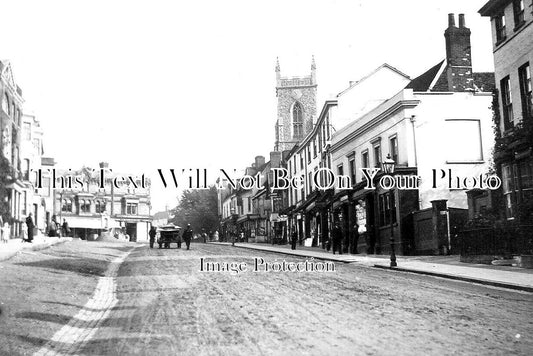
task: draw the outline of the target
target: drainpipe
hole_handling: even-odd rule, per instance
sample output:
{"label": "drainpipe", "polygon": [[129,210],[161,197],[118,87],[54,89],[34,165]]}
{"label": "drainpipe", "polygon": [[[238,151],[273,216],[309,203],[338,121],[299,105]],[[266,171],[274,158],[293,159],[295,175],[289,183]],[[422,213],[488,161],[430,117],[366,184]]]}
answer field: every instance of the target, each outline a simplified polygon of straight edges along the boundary
{"label": "drainpipe", "polygon": [[413,143],[414,147],[414,155],[415,167],[418,167],[417,158],[417,149],[416,138],[415,129],[416,115],[411,115],[410,120],[410,121],[412,125]]}

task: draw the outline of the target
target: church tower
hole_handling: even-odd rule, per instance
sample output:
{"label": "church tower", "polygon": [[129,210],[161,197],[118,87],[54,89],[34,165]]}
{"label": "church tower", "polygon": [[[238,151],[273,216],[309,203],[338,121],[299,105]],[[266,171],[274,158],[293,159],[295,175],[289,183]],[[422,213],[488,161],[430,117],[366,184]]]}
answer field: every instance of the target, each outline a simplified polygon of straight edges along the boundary
{"label": "church tower", "polygon": [[316,69],[315,61],[313,55],[311,66],[311,72],[309,76],[297,77],[281,77],[279,60],[277,60],[275,69],[276,73],[277,118],[275,129],[275,142],[274,151],[282,151],[289,150],[309,133],[313,128],[313,120],[316,115],[316,100],[317,86],[315,73]]}

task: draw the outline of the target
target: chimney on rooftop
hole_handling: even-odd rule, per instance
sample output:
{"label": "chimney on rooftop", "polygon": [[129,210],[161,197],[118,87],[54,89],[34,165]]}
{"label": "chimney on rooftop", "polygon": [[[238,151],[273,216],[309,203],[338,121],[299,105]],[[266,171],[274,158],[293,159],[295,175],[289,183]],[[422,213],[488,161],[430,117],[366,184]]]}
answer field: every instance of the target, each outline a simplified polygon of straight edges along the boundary
{"label": "chimney on rooftop", "polygon": [[255,167],[257,168],[265,164],[265,157],[260,155],[255,157]]}
{"label": "chimney on rooftop", "polygon": [[448,27],[444,33],[446,43],[447,79],[449,91],[457,92],[470,91],[474,89],[471,55],[471,48],[470,37],[471,33],[470,29],[465,26],[465,19],[464,14],[459,14],[459,27],[455,27],[455,21],[454,14],[448,14]]}

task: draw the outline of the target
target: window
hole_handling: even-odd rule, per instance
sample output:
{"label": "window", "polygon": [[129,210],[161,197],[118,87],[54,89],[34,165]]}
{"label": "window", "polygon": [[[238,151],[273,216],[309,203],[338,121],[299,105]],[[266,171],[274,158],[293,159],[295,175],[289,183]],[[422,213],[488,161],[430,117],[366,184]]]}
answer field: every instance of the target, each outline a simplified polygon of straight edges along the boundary
{"label": "window", "polygon": [[522,0],[513,0],[513,8],[514,18],[515,30],[522,25],[523,25],[524,21],[524,1]]}
{"label": "window", "polygon": [[503,14],[499,14],[495,19],[496,32],[496,36],[497,42],[505,41],[506,37],[506,30],[505,15]]}
{"label": "window", "polygon": [[518,164],[520,175],[520,185],[522,190],[532,190],[533,192],[533,162],[523,161],[522,161]]}
{"label": "window", "polygon": [[[126,213],[129,215],[135,215],[137,214],[137,210],[138,204],[136,203],[127,203],[126,209]],[[242,206],[239,206],[239,209],[242,209]]]}
{"label": "window", "polygon": [[381,147],[379,143],[375,143],[373,147],[374,159],[375,164],[374,167],[377,168],[382,168],[381,165]]}
{"label": "window", "polygon": [[352,184],[352,187],[356,182],[356,172],[355,159],[355,155],[354,155],[349,158],[349,171]]}
{"label": "window", "polygon": [[482,151],[481,130],[480,121],[476,119],[470,120],[445,120],[445,136],[453,139],[454,144],[447,147],[446,152],[446,158],[448,162],[462,162],[481,161],[483,158]]}
{"label": "window", "polygon": [[308,175],[308,184],[309,190],[308,188],[309,194],[315,189],[313,189],[314,187],[314,185],[312,181],[312,177],[313,173],[311,172],[309,172]]}
{"label": "window", "polygon": [[90,208],[91,204],[90,200],[81,200],[80,203],[80,211],[84,213],[88,213],[90,212]]}
{"label": "window", "polygon": [[295,138],[299,139],[303,137],[303,111],[300,103],[296,102],[295,102],[293,106],[292,112],[293,130],[293,138]]}
{"label": "window", "polygon": [[7,93],[3,96],[2,105],[2,109],[5,113],[9,115],[9,98],[7,94]]}
{"label": "window", "polygon": [[313,139],[313,158],[316,158],[317,156],[317,150],[316,139],[317,138]]}
{"label": "window", "polygon": [[397,136],[395,135],[391,137],[390,136],[389,141],[390,155],[392,159],[396,164],[399,163],[398,150],[398,143]]}
{"label": "window", "polygon": [[510,84],[510,80],[509,76],[508,76],[501,80],[500,84],[501,90],[502,104],[504,123],[504,130],[508,130],[514,126],[514,122],[512,102],[511,89]]}
{"label": "window", "polygon": [[24,140],[29,141],[31,141],[31,123],[25,122],[24,122],[23,126],[23,130]]}
{"label": "window", "polygon": [[64,212],[72,212],[72,200],[68,199],[64,199],[62,203],[61,211],[62,210]]}
{"label": "window", "polygon": [[513,203],[513,182],[511,166],[509,165],[502,165],[502,175],[503,191],[504,199],[506,210],[506,218],[514,218]]}
{"label": "window", "polygon": [[368,150],[364,150],[366,151],[362,152],[362,168],[369,168],[369,157]]}
{"label": "window", "polygon": [[104,213],[106,210],[106,206],[105,201],[96,200],[95,203],[95,212],[98,213]]}
{"label": "window", "polygon": [[23,179],[27,181],[31,180],[30,179],[30,160],[28,159],[24,159],[23,162]]}
{"label": "window", "polygon": [[532,89],[531,76],[529,62],[519,68],[519,75],[521,96],[523,117],[524,119],[529,118],[529,119],[533,118],[533,102]]}
{"label": "window", "polygon": [[387,226],[391,224],[391,206],[392,208],[392,222],[396,224],[396,219],[395,202],[394,195],[389,192],[379,196],[379,220],[380,226]]}
{"label": "window", "polygon": [[307,151],[307,163],[309,164],[311,161],[311,152],[310,143],[308,143],[306,151]]}
{"label": "window", "polygon": [[341,164],[337,166],[337,172],[339,176],[340,176],[344,175],[343,166],[342,162]]}

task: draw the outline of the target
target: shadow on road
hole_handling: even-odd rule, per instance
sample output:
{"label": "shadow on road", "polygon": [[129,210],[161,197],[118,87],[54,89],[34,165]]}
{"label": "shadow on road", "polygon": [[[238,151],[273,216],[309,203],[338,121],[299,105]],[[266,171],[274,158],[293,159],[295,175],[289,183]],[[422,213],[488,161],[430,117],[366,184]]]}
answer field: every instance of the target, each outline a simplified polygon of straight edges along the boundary
{"label": "shadow on road", "polygon": [[34,267],[47,268],[77,273],[83,275],[90,276],[88,275],[104,276],[107,266],[106,261],[90,258],[54,258],[56,259],[51,259],[29,262],[25,262],[17,263],[17,265],[29,267]]}

